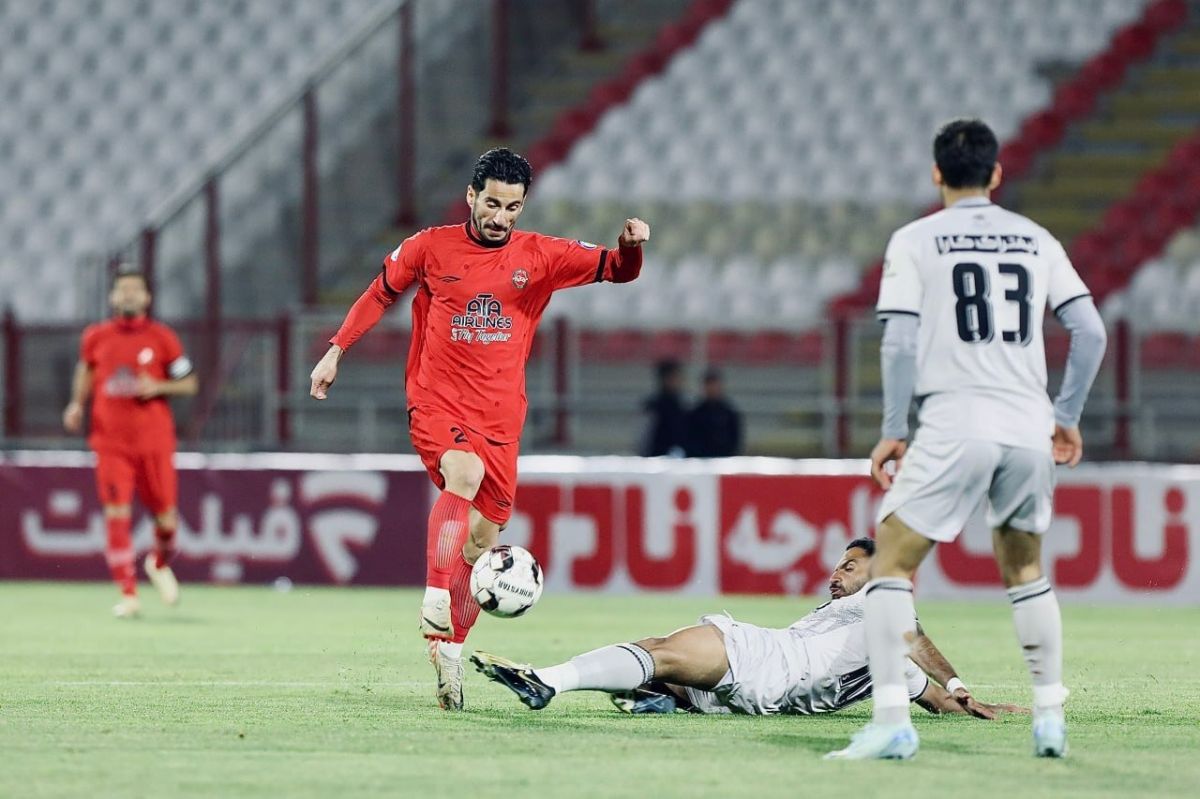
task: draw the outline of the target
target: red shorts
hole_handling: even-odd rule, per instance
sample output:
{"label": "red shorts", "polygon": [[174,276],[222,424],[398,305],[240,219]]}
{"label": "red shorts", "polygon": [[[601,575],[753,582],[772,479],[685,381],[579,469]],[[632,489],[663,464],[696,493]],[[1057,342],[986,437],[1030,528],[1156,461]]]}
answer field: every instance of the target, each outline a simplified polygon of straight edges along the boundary
{"label": "red shorts", "polygon": [[157,515],[175,507],[177,502],[177,476],[174,464],[174,451],[162,450],[146,452],[126,452],[100,449],[97,453],[96,479],[99,497],[103,505],[131,505],[135,488],[139,499],[150,512]]}
{"label": "red shorts", "polygon": [[452,450],[472,452],[483,461],[484,477],[472,505],[483,517],[501,526],[507,523],[511,515],[516,491],[519,442],[503,443],[493,442],[454,418],[441,412],[412,408],[409,412],[409,430],[412,443],[435,485],[444,489],[444,478],[440,471],[440,461],[445,452]]}

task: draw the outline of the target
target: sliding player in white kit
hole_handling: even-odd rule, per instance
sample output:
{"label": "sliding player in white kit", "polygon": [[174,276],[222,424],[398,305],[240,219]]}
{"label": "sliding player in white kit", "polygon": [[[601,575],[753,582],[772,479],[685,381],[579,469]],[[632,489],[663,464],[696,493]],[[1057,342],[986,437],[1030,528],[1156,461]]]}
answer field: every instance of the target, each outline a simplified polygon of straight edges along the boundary
{"label": "sliding player in white kit", "polygon": [[[946,209],[899,229],[888,244],[877,310],[885,325],[881,353],[885,407],[882,437],[871,454],[872,475],[887,492],[879,508],[876,553],[865,593],[867,647],[874,690],[873,720],[844,749],[826,756],[833,759],[907,759],[916,754],[919,742],[909,716],[904,660],[915,631],[912,577],[935,543],[953,541],[985,496],[997,562],[1012,604],[1016,630],[1033,682],[1035,755],[1061,758],[1066,753],[1061,620],[1057,599],[1041,568],[1041,538],[1051,522],[1055,463],[1076,465],[1083,455],[1078,420],[1107,345],[1102,319],[1059,242],[1035,222],[990,203],[989,196],[1001,181],[997,139],[980,120],[957,120],[944,126],[935,138],[933,176]],[[1052,406],[1047,395],[1042,323],[1047,302],[1072,336],[1062,388]],[[908,411],[914,392],[919,401],[918,429],[910,449],[906,444]],[[894,481],[884,469],[890,460],[897,465]]]}
{"label": "sliding player in white kit", "polygon": [[[566,691],[593,690],[609,692],[616,707],[630,713],[665,713],[681,709],[699,713],[765,715],[778,713],[808,715],[835,712],[870,697],[872,688],[867,662],[862,595],[875,545],[871,539],[851,540],[829,580],[830,600],[786,628],[766,628],[732,619],[726,615],[706,615],[697,626],[683,628],[669,635],[603,647],[553,666],[535,668],[482,652],[473,653],[471,660],[482,674],[510,689],[528,707],[539,710]],[[920,630],[904,670],[907,697],[932,713],[968,713],[980,718],[994,718],[998,712],[1027,712],[1023,707],[977,703],[965,690],[960,697],[941,687],[961,683],[954,668]]]}

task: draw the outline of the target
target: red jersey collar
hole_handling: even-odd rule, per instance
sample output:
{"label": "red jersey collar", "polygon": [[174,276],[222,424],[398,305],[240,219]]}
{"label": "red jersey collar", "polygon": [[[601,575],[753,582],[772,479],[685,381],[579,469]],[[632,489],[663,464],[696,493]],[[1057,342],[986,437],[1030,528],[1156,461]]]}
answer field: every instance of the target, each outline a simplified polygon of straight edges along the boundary
{"label": "red jersey collar", "polygon": [[508,237],[503,242],[492,242],[484,239],[476,233],[476,229],[471,218],[464,224],[464,230],[468,238],[474,243],[480,246],[491,249],[496,249],[504,247],[510,242],[515,229],[510,232]]}
{"label": "red jersey collar", "polygon": [[149,323],[149,319],[147,315],[143,314],[138,316],[130,318],[118,315],[113,320],[117,328],[123,331],[136,331],[144,329]]}

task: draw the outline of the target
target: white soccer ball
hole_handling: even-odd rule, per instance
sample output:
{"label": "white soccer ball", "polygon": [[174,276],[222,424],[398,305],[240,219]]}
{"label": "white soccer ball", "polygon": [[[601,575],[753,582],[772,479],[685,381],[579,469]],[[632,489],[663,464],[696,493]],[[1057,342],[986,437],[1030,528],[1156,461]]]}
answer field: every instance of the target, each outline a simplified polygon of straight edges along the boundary
{"label": "white soccer ball", "polygon": [[483,610],[494,616],[505,618],[517,617],[527,612],[540,598],[543,588],[543,574],[540,566],[531,553],[519,546],[501,545],[483,552],[474,565],[470,580],[471,593]]}

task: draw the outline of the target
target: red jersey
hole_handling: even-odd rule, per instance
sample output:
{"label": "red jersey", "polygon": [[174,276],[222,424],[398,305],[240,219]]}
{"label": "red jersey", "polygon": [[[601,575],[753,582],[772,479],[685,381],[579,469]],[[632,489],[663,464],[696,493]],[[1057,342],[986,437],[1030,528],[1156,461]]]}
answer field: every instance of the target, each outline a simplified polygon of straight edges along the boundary
{"label": "red jersey", "polygon": [[133,319],[117,318],[89,326],[82,335],[80,359],[93,371],[90,446],[95,450],[137,452],[174,449],[176,442],[173,418],[168,401],[164,396],[142,401],[137,395],[137,379],[141,373],[157,380],[172,380],[184,378],[192,371],[191,363],[184,353],[178,337],[168,326],[144,317]]}
{"label": "red jersey", "polygon": [[406,370],[406,391],[410,407],[449,412],[491,441],[506,443],[518,440],[526,416],[525,367],[538,323],[555,290],[603,281],[626,282],[637,277],[641,264],[641,249],[635,247],[612,250],[583,242],[551,237],[531,232],[513,231],[508,240],[500,246],[484,243],[472,236],[466,224],[425,229],[410,237],[385,259],[382,273],[359,300],[331,342],[346,350],[381,317],[382,310],[410,285],[418,286],[413,303],[413,332]]}

